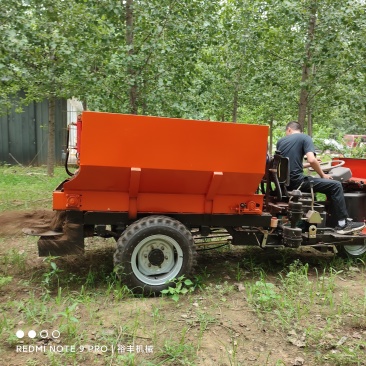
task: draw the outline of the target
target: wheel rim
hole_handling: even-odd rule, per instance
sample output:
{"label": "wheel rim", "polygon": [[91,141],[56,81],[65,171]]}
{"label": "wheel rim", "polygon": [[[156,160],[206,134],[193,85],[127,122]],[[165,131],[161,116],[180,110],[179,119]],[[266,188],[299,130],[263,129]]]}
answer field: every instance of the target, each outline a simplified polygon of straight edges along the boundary
{"label": "wheel rim", "polygon": [[149,236],[141,241],[135,248],[131,257],[131,264],[133,272],[138,279],[142,282],[149,285],[162,285],[177,276],[181,269],[183,264],[183,252],[177,241],[168,236],[159,234]]}
{"label": "wheel rim", "polygon": [[363,245],[346,245],[345,244],[344,249],[349,255],[354,256],[359,256],[363,255],[366,251],[366,240],[365,240]]}

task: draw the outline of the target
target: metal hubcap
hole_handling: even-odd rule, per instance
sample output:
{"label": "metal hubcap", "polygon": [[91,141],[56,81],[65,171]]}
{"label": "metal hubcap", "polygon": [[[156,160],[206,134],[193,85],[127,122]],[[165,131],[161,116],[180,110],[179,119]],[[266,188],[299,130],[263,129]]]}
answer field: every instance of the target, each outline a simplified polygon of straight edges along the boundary
{"label": "metal hubcap", "polygon": [[131,264],[134,275],[142,282],[149,285],[162,285],[174,278],[178,275],[183,265],[183,252],[180,246],[176,240],[169,236],[161,234],[157,234],[146,237],[135,248],[131,257]]}

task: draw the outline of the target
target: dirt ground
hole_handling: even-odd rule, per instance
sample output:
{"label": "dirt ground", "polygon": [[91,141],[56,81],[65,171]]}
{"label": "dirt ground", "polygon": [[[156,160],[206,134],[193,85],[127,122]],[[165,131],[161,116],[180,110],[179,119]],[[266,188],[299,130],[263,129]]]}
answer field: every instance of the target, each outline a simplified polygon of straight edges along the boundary
{"label": "dirt ground", "polygon": [[0,214],[0,236],[3,237],[8,236],[12,237],[20,235],[23,228],[30,227],[40,227],[49,225],[54,215],[53,211],[49,210],[32,210],[30,211],[10,211]]}
{"label": "dirt ground", "polygon": [[[340,344],[345,339],[366,340],[366,329],[356,325],[349,313],[350,322],[341,320],[337,327],[328,331],[328,339],[318,339],[325,347],[309,347],[302,341],[301,324],[297,324],[290,332],[276,325],[276,314],[261,317],[248,302],[246,287],[249,281],[255,283],[261,276],[260,268],[266,268],[267,281],[275,283],[283,265],[297,259],[303,263],[316,262],[314,267],[332,260],[329,256],[305,251],[292,252],[286,255],[275,253],[251,252],[247,265],[243,265],[243,253],[239,251],[203,252],[199,254],[197,272],[201,277],[204,290],[196,290],[176,303],[170,299],[161,297],[143,298],[121,295],[121,289],[109,286],[110,282],[105,279],[113,270],[112,257],[115,243],[108,240],[105,245],[100,239],[91,239],[87,242],[85,255],[63,257],[53,261],[60,272],[58,286],[48,287],[47,279],[56,269],[37,255],[36,238],[24,236],[21,231],[23,227],[46,226],[51,220],[53,212],[45,210],[7,212],[0,214],[0,277],[11,277],[11,281],[0,287],[0,341],[1,365],[202,365],[206,366],[247,365],[253,366],[274,365],[318,365],[316,352],[323,349],[328,352],[334,344]],[[362,270],[356,269],[336,277],[336,292],[345,288],[361,298],[365,296],[365,277]],[[309,313],[315,328],[326,329],[328,322],[320,308]],[[34,340],[28,337],[18,338],[16,331],[21,329],[26,333],[34,329],[36,333]],[[330,357],[329,362],[323,360],[322,365],[347,365],[347,363],[335,363]],[[309,271],[309,277],[316,281],[316,271]],[[365,358],[351,364],[366,365]],[[59,338],[51,332],[61,329]],[[50,289],[49,297],[45,297],[45,288]],[[317,259],[319,255],[323,257],[321,263]],[[255,268],[250,268],[250,263],[255,263]],[[76,344],[76,350],[70,348]]]}

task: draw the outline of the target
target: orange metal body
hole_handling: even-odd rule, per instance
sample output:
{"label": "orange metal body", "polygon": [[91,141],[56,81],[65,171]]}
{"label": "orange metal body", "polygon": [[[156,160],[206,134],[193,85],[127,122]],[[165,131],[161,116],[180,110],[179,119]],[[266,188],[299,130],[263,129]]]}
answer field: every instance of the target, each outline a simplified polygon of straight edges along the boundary
{"label": "orange metal body", "polygon": [[342,157],[341,160],[345,161],[345,167],[347,167],[351,170],[352,174],[352,180],[360,181],[361,180],[365,182],[366,180],[366,159],[348,158],[346,158]]}
{"label": "orange metal body", "polygon": [[263,195],[254,194],[264,174],[266,160],[268,127],[265,126],[128,115],[92,112],[83,112],[79,132],[78,150],[80,155],[78,172],[53,194],[53,209],[58,210],[70,210],[112,212],[127,212],[132,220],[139,213],[254,214],[262,214]]}

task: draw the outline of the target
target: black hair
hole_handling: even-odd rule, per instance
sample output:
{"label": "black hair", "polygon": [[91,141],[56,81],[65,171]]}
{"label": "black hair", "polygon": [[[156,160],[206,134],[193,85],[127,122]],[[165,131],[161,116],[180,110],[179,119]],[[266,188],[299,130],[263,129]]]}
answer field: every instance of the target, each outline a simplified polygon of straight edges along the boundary
{"label": "black hair", "polygon": [[296,121],[291,121],[289,122],[288,122],[286,126],[286,131],[289,128],[302,132],[302,128],[300,124]]}

